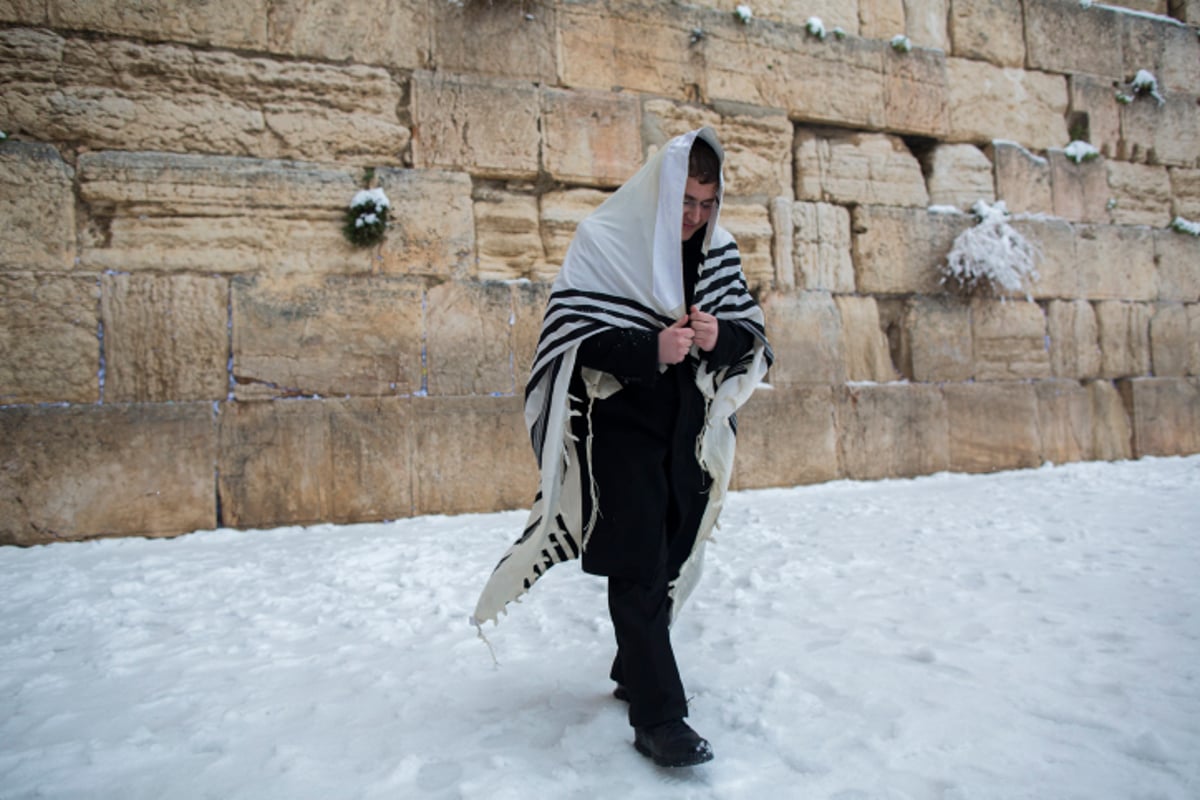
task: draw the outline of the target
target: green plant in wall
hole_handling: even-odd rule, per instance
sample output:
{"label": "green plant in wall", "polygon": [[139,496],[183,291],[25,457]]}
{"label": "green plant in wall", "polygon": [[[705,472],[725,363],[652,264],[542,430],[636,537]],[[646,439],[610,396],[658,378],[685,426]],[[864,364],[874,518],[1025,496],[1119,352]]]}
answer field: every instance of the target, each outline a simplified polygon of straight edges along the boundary
{"label": "green plant in wall", "polygon": [[904,54],[910,53],[912,49],[912,44],[910,38],[904,35],[897,35],[890,40],[890,44],[893,50],[899,53]]}
{"label": "green plant in wall", "polygon": [[[343,232],[348,241],[358,247],[369,247],[380,243],[385,238],[390,212],[390,201],[383,189],[377,188],[359,190],[353,197],[345,213]],[[374,176],[368,172],[367,183]]]}
{"label": "green plant in wall", "polygon": [[986,293],[1003,294],[1024,291],[1026,299],[1032,299],[1028,287],[1038,279],[1035,263],[1038,255],[1036,247],[1008,223],[1010,216],[1003,201],[992,204],[979,200],[972,206],[977,222],[956,238],[945,262],[941,267],[941,283],[966,294]]}
{"label": "green plant in wall", "polygon": [[1177,216],[1171,223],[1169,227],[1176,232],[1198,237],[1200,237],[1200,222],[1196,222]]}

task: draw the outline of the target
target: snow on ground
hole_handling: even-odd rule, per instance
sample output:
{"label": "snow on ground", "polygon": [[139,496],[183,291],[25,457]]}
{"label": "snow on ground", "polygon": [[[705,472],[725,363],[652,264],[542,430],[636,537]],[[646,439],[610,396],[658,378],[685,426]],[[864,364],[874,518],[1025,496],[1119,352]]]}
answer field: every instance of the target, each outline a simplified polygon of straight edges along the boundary
{"label": "snow on ground", "polygon": [[244,532],[211,530],[167,541],[125,539],[0,550],[0,798],[621,798],[897,798],[1084,800],[1200,798],[1200,456],[1061,466],[983,476],[950,475],[870,483],[848,482],[733,494],[699,588],[674,629],[695,727],[712,741],[717,760],[694,770],[660,770],[634,751],[623,705],[610,696],[607,675],[612,646],[602,581],[569,564],[556,568],[496,626],[485,628],[500,666],[466,621],[488,570],[523,526],[524,512],[409,519],[387,524]]}

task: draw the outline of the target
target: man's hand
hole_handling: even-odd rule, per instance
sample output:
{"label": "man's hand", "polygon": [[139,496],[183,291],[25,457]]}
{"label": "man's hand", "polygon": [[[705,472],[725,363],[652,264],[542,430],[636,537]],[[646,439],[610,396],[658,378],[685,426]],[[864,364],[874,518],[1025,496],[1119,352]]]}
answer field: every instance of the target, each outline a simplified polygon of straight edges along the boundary
{"label": "man's hand", "polygon": [[682,362],[686,356],[696,335],[692,328],[688,327],[690,316],[684,316],[658,334],[658,359],[661,364],[673,365]]}
{"label": "man's hand", "polygon": [[719,333],[719,326],[718,321],[715,317],[700,310],[698,306],[693,305],[688,316],[689,326],[694,332],[694,342],[703,352],[711,352],[716,346]]}

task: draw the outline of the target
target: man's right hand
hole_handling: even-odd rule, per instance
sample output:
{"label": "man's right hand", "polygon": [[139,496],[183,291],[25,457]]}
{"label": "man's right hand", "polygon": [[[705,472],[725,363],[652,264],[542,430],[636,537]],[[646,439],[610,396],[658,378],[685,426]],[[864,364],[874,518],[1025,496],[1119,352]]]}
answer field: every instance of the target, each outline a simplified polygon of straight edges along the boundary
{"label": "man's right hand", "polygon": [[693,342],[694,332],[688,325],[689,318],[686,314],[669,327],[662,330],[658,336],[658,359],[661,364],[673,365],[682,362],[687,355]]}

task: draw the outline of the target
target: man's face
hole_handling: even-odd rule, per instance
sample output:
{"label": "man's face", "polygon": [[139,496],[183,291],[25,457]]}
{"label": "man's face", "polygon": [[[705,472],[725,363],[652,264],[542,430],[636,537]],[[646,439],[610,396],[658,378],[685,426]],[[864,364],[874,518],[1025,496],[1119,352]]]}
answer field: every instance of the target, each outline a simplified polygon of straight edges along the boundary
{"label": "man's face", "polygon": [[716,205],[717,183],[702,184],[695,177],[689,177],[686,184],[683,205],[682,238],[685,241],[689,239],[703,226],[707,223]]}

